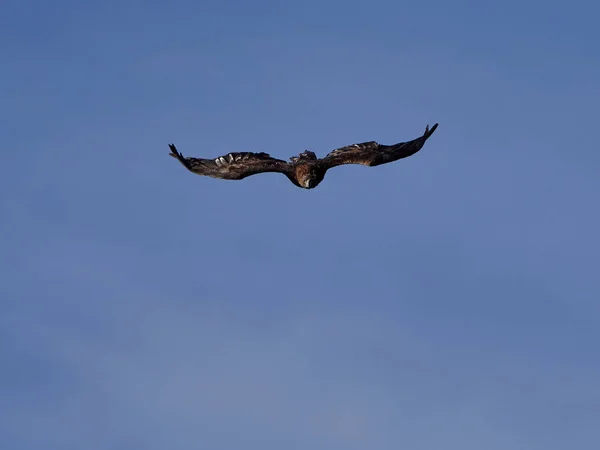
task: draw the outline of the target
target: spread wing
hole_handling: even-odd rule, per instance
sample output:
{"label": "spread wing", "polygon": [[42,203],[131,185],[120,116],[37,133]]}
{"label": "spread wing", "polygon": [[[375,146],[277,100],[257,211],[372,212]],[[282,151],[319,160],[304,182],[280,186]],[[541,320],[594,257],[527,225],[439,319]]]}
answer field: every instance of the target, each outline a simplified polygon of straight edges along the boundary
{"label": "spread wing", "polygon": [[241,152],[243,153],[232,153],[212,159],[206,159],[190,157],[185,157],[176,149],[175,145],[171,144],[169,146],[171,150],[170,156],[176,158],[185,167],[190,171],[199,175],[209,176],[215,178],[231,180],[240,180],[249,176],[261,173],[270,172],[279,172],[288,175],[292,170],[290,165],[285,161],[273,158],[269,155],[265,153]]}
{"label": "spread wing", "polygon": [[351,145],[334,150],[320,160],[324,167],[328,169],[337,166],[347,164],[359,164],[367,166],[375,166],[392,162],[413,155],[421,149],[426,141],[433,133],[438,126],[437,122],[430,130],[428,124],[424,134],[420,137],[411,141],[399,143],[394,145],[382,145],[374,141],[367,142]]}

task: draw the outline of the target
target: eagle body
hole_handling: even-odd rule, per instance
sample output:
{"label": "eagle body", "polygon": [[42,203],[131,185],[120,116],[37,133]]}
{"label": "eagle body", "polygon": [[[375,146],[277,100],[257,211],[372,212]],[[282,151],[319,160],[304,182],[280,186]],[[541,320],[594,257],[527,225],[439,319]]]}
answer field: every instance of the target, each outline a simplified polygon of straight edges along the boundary
{"label": "eagle body", "polygon": [[240,180],[252,175],[271,172],[283,173],[295,185],[304,189],[312,189],[321,183],[329,169],[340,165],[351,164],[358,164],[368,166],[375,166],[392,162],[412,155],[419,151],[438,126],[437,122],[431,129],[427,126],[423,135],[413,140],[392,145],[385,145],[379,144],[375,141],[364,142],[343,147],[333,150],[323,158],[318,158],[314,152],[307,150],[296,156],[291,157],[289,162],[271,157],[268,153],[240,152],[231,153],[212,159],[185,157],[179,152],[173,144],[169,145],[171,151],[170,156],[174,157],[188,170],[199,175],[228,180]]}

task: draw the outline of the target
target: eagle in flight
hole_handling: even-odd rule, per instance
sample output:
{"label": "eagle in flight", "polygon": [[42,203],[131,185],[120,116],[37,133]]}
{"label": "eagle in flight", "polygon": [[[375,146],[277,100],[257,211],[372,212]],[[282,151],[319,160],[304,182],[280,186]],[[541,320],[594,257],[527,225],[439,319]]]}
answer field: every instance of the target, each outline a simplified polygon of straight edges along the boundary
{"label": "eagle in flight", "polygon": [[207,159],[191,157],[184,157],[173,144],[169,145],[171,151],[170,156],[174,157],[187,169],[195,174],[229,180],[240,180],[253,175],[269,172],[276,172],[284,174],[295,185],[304,189],[314,189],[323,179],[328,169],[345,164],[358,164],[368,166],[376,166],[392,162],[413,155],[421,149],[428,138],[433,134],[437,127],[437,122],[431,129],[427,126],[423,135],[413,140],[392,145],[384,145],[372,141],[345,146],[332,151],[323,158],[318,158],[314,152],[307,150],[297,156],[291,157],[289,162],[271,157],[268,153],[240,152],[232,153],[212,159]]}

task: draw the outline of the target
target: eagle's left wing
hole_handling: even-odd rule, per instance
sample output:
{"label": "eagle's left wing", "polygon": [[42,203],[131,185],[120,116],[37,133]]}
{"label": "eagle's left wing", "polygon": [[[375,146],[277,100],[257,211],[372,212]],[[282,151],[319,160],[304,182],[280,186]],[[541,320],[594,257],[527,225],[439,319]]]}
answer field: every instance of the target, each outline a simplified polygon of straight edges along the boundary
{"label": "eagle's left wing", "polygon": [[392,145],[383,145],[373,141],[351,145],[334,150],[320,160],[321,164],[327,169],[337,166],[347,164],[359,164],[367,166],[375,166],[388,163],[413,155],[421,149],[426,141],[433,133],[436,129],[438,125],[437,122],[431,129],[427,126],[423,135],[413,140]]}
{"label": "eagle's left wing", "polygon": [[171,150],[170,156],[175,158],[186,168],[190,171],[197,174],[217,178],[231,180],[240,180],[249,176],[261,173],[272,172],[277,172],[282,173],[289,177],[292,172],[291,165],[285,161],[274,158],[266,153],[242,152],[232,153],[212,159],[197,158],[191,157],[184,157],[172,143],[169,146]]}

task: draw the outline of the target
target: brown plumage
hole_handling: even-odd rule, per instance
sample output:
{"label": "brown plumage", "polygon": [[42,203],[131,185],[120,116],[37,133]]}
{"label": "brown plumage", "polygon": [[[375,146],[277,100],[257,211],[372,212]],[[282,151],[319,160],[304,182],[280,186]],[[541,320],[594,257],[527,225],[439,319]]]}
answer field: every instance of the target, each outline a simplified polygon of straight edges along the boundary
{"label": "brown plumage", "polygon": [[317,186],[324,178],[325,174],[330,168],[346,164],[359,164],[367,166],[375,166],[392,162],[412,155],[419,151],[438,126],[437,122],[430,130],[428,125],[423,135],[411,141],[390,145],[381,145],[374,141],[355,144],[339,148],[320,159],[312,151],[306,151],[297,156],[291,157],[289,162],[274,158],[265,153],[244,152],[240,153],[232,153],[213,159],[206,159],[190,157],[184,157],[173,144],[169,145],[171,151],[170,155],[180,161],[183,166],[193,173],[210,177],[231,180],[240,180],[252,175],[268,172],[277,172],[286,175],[296,186],[306,189],[311,189]]}

